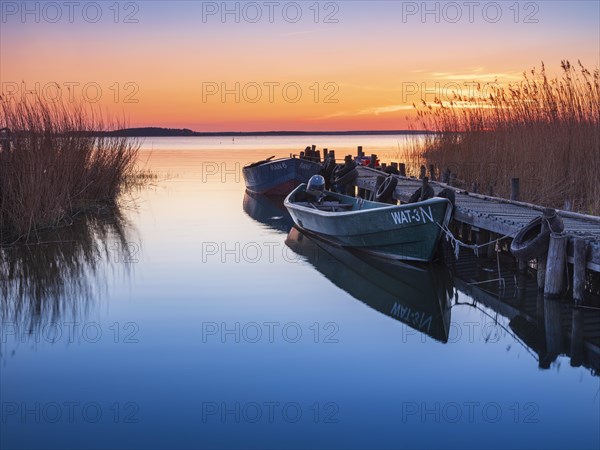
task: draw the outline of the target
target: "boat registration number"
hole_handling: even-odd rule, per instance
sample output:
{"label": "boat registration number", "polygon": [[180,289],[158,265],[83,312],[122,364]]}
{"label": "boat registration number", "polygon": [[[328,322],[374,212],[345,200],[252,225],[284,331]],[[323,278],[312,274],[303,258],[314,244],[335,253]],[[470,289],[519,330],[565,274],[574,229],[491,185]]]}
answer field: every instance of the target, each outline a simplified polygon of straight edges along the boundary
{"label": "boat registration number", "polygon": [[286,163],[275,163],[270,165],[271,170],[273,171],[286,169],[287,167]]}
{"label": "boat registration number", "polygon": [[404,224],[421,223],[430,223],[434,222],[433,214],[430,206],[426,207],[420,207],[412,209],[391,212],[392,219],[396,225]]}

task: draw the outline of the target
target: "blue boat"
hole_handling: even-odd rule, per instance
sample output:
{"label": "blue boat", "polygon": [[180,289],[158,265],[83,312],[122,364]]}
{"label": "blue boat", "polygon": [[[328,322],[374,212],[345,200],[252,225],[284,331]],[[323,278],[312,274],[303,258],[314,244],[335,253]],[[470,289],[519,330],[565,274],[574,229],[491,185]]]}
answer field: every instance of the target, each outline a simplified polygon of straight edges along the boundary
{"label": "blue boat", "polygon": [[260,194],[283,196],[287,195],[297,186],[303,183],[307,183],[311,176],[321,173],[322,167],[320,163],[293,157],[287,158],[273,159],[274,156],[267,159],[250,164],[243,168],[243,175],[245,180],[246,188],[249,192]]}

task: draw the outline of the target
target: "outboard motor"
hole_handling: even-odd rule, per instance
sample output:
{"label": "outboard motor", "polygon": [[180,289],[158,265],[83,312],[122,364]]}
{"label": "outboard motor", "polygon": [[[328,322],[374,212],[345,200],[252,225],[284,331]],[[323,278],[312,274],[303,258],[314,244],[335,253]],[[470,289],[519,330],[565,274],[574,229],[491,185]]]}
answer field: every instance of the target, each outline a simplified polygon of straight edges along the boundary
{"label": "outboard motor", "polygon": [[323,176],[319,175],[313,175],[309,180],[307,185],[306,192],[308,195],[314,197],[319,203],[325,196],[325,180]]}

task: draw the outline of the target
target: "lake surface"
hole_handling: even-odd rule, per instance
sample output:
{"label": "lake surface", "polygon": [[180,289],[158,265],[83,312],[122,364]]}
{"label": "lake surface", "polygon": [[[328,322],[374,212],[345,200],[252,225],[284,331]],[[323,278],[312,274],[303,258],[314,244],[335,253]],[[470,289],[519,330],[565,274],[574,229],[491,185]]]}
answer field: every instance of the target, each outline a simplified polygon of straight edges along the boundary
{"label": "lake surface", "polygon": [[[393,155],[407,146],[405,136],[306,136],[300,137],[146,138],[140,161],[159,176],[154,185],[126,194],[120,214],[104,211],[78,218],[73,225],[45,237],[46,243],[5,250],[1,263],[2,289],[0,344],[1,448],[327,448],[352,449],[407,448],[600,448],[600,383],[589,341],[580,356],[570,331],[581,324],[596,332],[597,312],[573,312],[568,305],[541,301],[524,289],[483,295],[471,282],[449,273],[448,265],[438,264],[429,268],[391,264],[334,248],[294,230],[279,202],[245,195],[241,167],[252,160],[297,153],[309,144],[335,149],[339,158],[363,144],[366,153]],[[492,266],[477,268],[477,277],[497,278]]]}

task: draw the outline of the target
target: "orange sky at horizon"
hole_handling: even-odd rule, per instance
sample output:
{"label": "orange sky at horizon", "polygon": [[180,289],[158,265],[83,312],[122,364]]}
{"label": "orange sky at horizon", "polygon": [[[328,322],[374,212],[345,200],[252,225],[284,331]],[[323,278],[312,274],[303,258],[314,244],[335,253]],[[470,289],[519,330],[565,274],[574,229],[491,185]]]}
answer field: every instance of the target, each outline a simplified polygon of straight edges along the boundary
{"label": "orange sky at horizon", "polygon": [[[89,13],[74,14],[72,24],[63,10],[63,20],[50,24],[52,11],[41,8],[38,17],[4,9],[0,24],[0,80],[3,98],[23,98],[28,90],[48,99],[84,98],[110,116],[122,118],[131,126],[157,126],[208,131],[327,130],[407,129],[415,112],[411,104],[439,96],[448,101],[457,88],[469,92],[473,81],[506,83],[520,80],[522,72],[545,62],[550,73],[558,73],[561,59],[581,60],[591,71],[599,66],[600,43],[599,5],[593,2],[540,2],[536,11],[525,6],[533,2],[502,3],[499,10],[474,11],[471,24],[464,9],[461,20],[453,24],[457,12],[441,1],[436,14],[434,2],[430,2],[433,13],[423,15],[406,7],[420,4],[413,2],[300,2],[301,19],[294,23],[290,6],[285,14],[275,11],[270,23],[263,3],[263,19],[257,22],[247,2],[229,2],[230,14],[221,17],[220,2],[140,2],[135,10],[122,1],[117,12],[112,3],[101,3],[102,19],[92,24]],[[495,21],[498,11],[503,19]]]}

